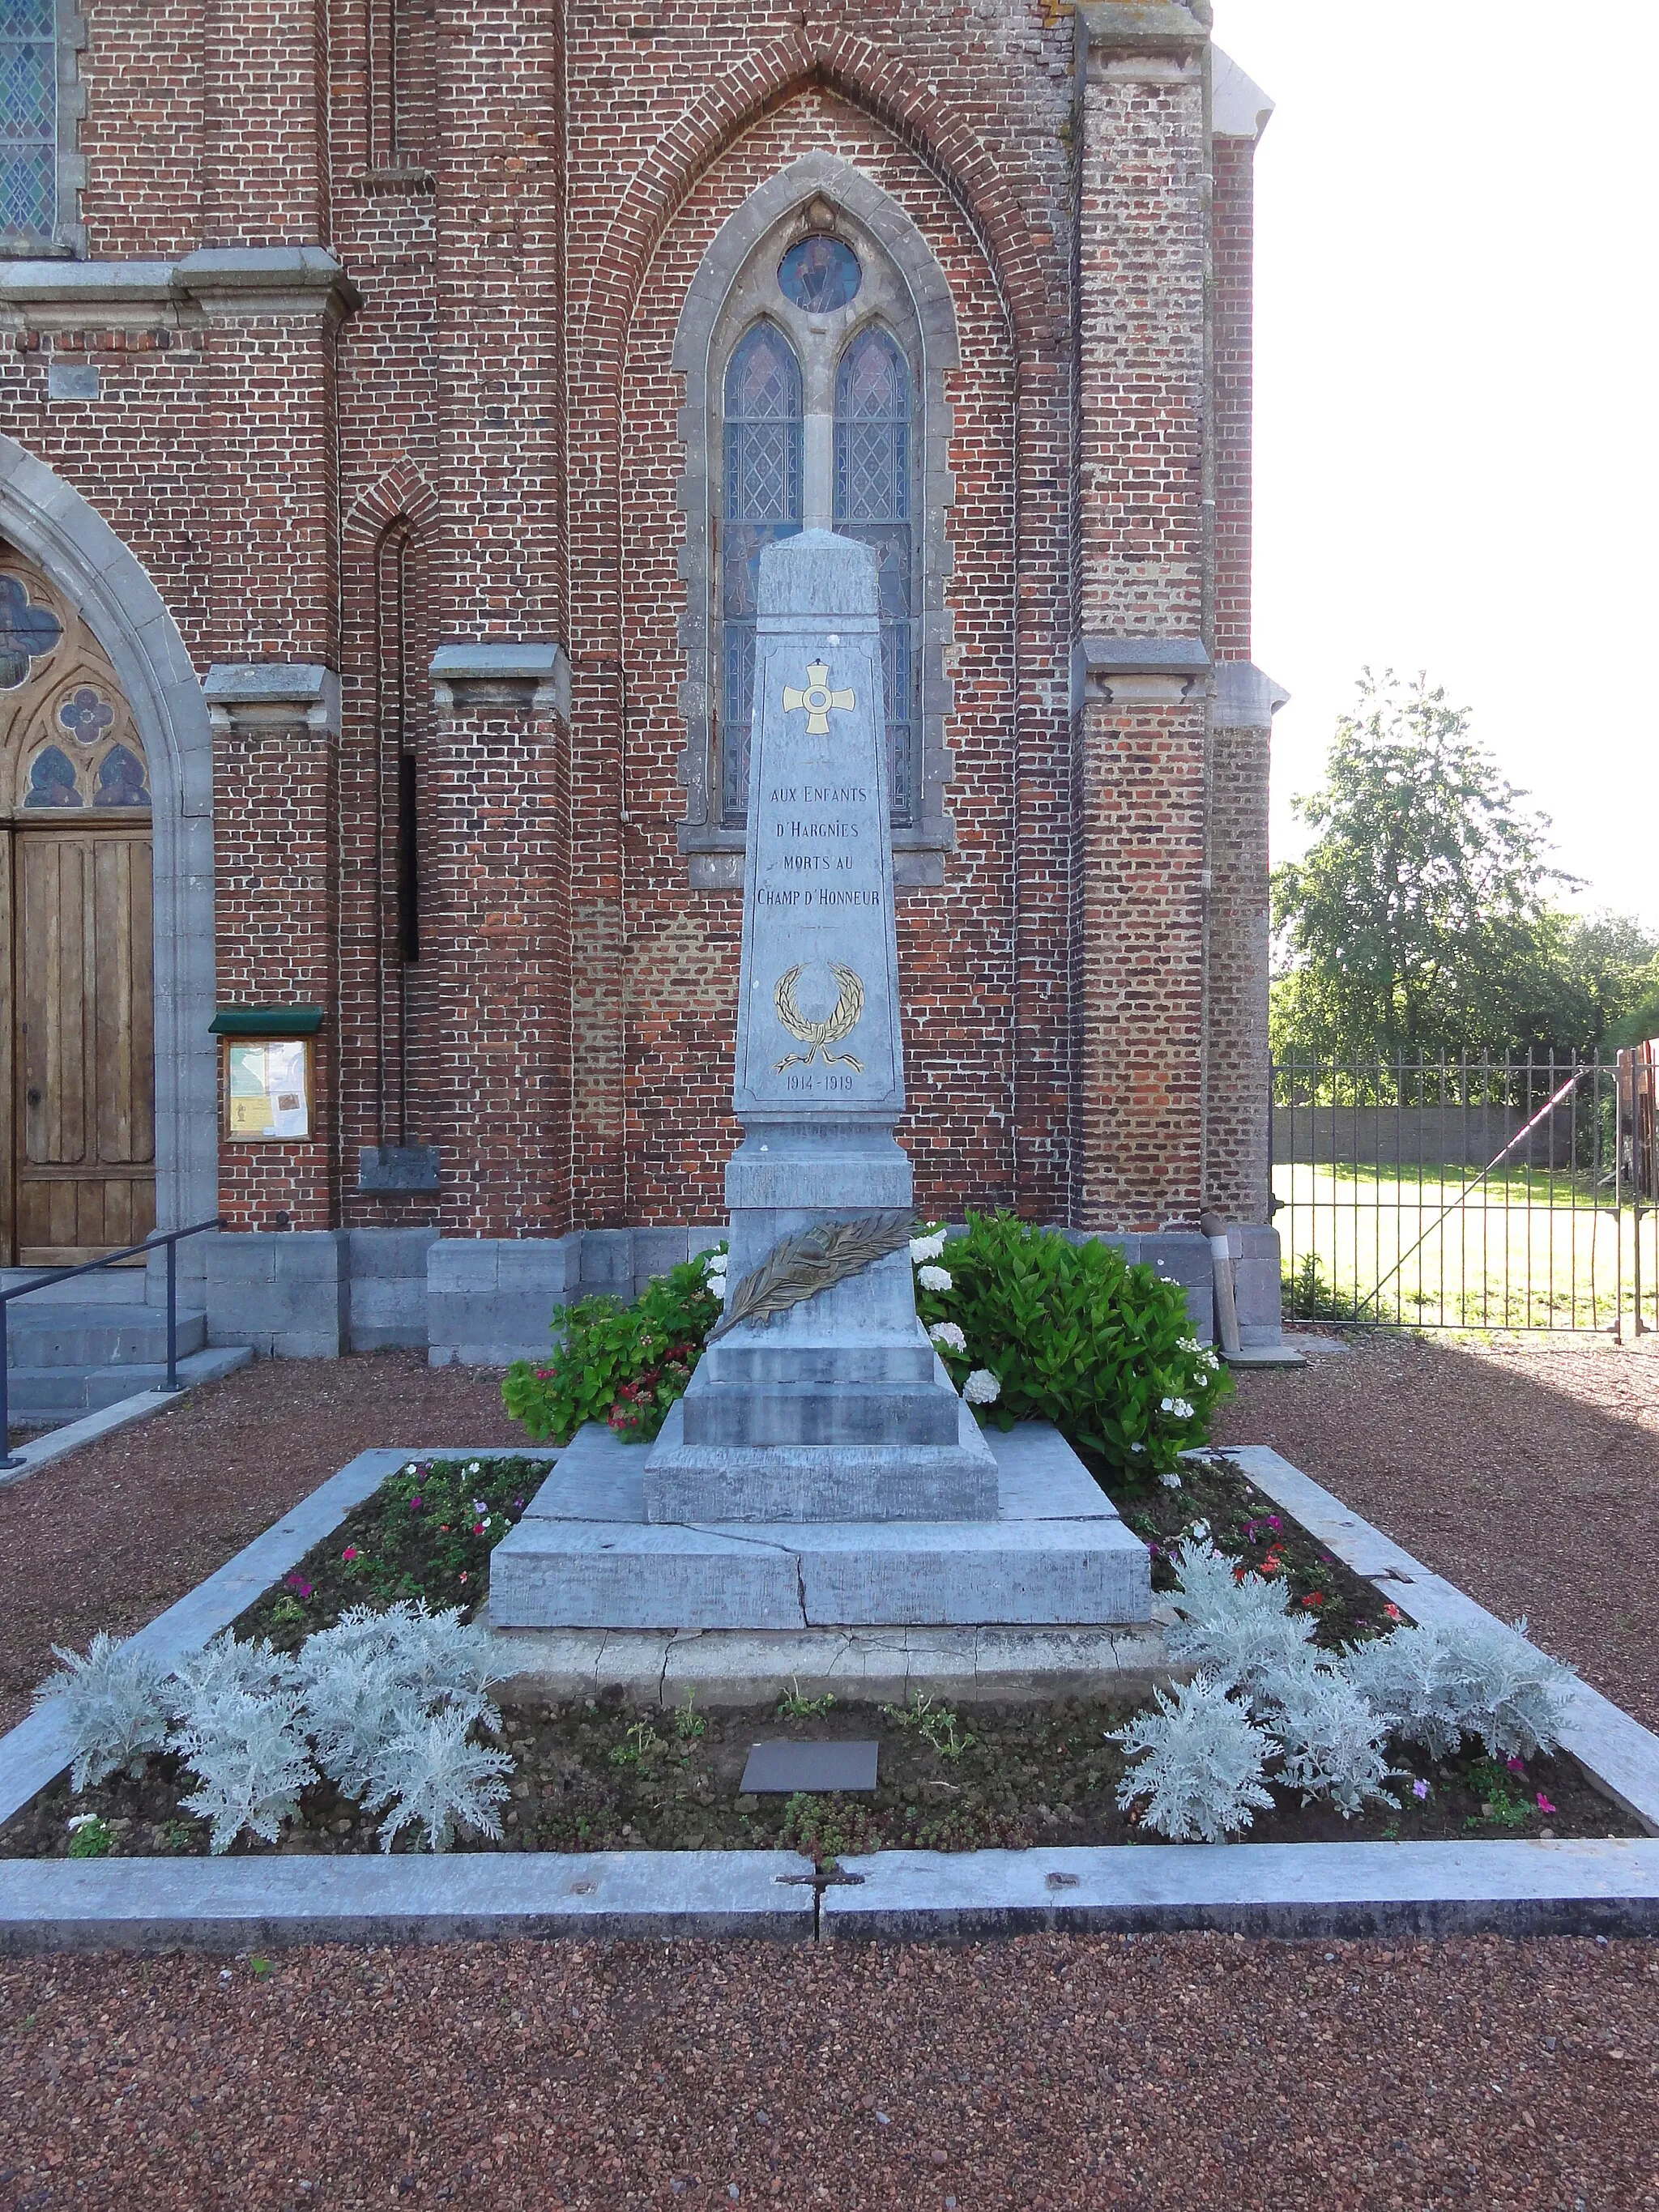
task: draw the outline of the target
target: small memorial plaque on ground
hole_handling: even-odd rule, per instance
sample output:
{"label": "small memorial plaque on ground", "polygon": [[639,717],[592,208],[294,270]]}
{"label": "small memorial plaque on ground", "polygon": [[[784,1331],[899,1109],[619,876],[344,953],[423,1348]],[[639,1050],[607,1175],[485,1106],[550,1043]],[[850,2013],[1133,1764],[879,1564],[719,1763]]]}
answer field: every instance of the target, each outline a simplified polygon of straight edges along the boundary
{"label": "small memorial plaque on ground", "polygon": [[877,1787],[878,1744],[875,1741],[798,1741],[775,1740],[753,1746],[740,1784],[741,1794],[812,1793],[873,1791]]}

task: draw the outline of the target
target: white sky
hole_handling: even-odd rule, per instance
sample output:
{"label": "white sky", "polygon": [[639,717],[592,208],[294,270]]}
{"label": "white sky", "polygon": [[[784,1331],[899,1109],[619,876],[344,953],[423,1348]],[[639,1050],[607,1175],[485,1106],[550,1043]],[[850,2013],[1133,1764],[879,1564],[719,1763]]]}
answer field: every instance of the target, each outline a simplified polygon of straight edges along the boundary
{"label": "white sky", "polygon": [[1575,903],[1633,912],[1659,927],[1659,725],[1651,662],[1656,574],[1652,103],[1659,65],[1659,9],[1626,7],[1578,25],[1550,0],[1215,0],[1215,39],[1278,103],[1257,154],[1255,659],[1295,696],[1277,718],[1273,773],[1274,857],[1306,840],[1288,799],[1316,785],[1328,737],[1363,664],[1430,673],[1554,823],[1560,864],[1589,880]]}

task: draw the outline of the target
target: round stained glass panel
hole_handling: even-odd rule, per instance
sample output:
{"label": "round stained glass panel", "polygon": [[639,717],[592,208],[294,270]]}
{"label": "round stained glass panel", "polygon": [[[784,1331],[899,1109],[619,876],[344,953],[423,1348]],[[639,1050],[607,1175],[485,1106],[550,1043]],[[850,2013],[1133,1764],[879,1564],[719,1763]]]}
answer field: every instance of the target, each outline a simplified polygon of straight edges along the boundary
{"label": "round stained glass panel", "polygon": [[786,298],[810,314],[837,312],[852,303],[861,286],[861,270],[857,258],[843,240],[817,234],[798,242],[785,254],[777,272],[780,288]]}

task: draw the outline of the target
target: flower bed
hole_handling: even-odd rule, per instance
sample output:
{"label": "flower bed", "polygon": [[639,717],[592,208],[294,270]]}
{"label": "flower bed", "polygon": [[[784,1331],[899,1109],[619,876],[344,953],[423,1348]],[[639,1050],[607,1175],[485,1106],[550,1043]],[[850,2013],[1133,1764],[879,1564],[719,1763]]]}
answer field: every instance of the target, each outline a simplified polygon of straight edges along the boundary
{"label": "flower bed", "polygon": [[[577,1850],[797,1848],[821,1860],[885,1847],[947,1850],[1163,1841],[1116,1803],[1126,1753],[1107,1734],[1127,1715],[1092,1703],[951,1709],[941,1702],[905,1712],[860,1704],[642,1712],[611,1694],[590,1702],[506,1706],[498,1742],[515,1761],[501,1841],[460,1834],[456,1848]],[[1352,1820],[1279,1787],[1247,1832],[1250,1842],[1630,1835],[1641,1830],[1586,1784],[1570,1759],[1522,1761],[1522,1771],[1473,1753],[1441,1763],[1403,1756],[1399,1811],[1375,1806]],[[201,1855],[208,1850],[209,1824],[179,1809],[186,1782],[175,1759],[162,1759],[140,1781],[119,1775],[75,1794],[65,1778],[42,1792],[0,1832],[0,1856]],[[869,1795],[753,1798],[738,1795],[744,1765],[755,1741],[784,1735],[794,1740],[878,1739],[880,1787]],[[234,1854],[371,1852],[379,1849],[377,1820],[326,1782],[307,1790],[275,1844],[243,1837]],[[393,1850],[417,1848],[406,1832]]]}

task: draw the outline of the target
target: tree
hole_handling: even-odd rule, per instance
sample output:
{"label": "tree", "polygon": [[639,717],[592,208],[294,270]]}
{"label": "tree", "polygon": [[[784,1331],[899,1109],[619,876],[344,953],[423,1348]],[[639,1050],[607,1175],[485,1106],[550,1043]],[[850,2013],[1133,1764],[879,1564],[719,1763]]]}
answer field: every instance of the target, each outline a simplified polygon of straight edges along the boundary
{"label": "tree", "polygon": [[1279,956],[1272,1023],[1276,1058],[1391,1058],[1483,1053],[1496,1056],[1567,1043],[1592,1021],[1586,973],[1573,980],[1571,919],[1550,904],[1550,895],[1575,883],[1549,860],[1548,822],[1503,777],[1492,756],[1468,735],[1469,716],[1420,675],[1412,685],[1365,671],[1356,713],[1340,719],[1322,789],[1294,802],[1296,812],[1319,833],[1305,857],[1275,871],[1272,892]]}

